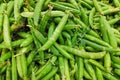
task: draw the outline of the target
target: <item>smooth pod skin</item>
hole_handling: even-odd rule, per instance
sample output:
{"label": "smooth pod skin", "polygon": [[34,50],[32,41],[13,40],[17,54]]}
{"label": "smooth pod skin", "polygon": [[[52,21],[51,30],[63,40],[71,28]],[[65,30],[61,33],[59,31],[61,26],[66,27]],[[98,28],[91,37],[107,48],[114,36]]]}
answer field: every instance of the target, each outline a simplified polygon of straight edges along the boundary
{"label": "smooth pod skin", "polygon": [[59,36],[59,35],[64,27],[67,21],[68,17],[67,13],[64,17],[63,15],[63,18],[62,18],[60,23],[59,23],[57,27],[53,33],[53,34],[48,40],[41,48],[41,50],[45,50],[49,48],[57,39]]}
{"label": "smooth pod skin", "polygon": [[102,73],[102,72],[97,66],[96,68],[96,72],[97,80],[104,80]]}
{"label": "smooth pod skin", "polygon": [[61,45],[62,48],[71,53],[74,55],[75,55],[85,58],[97,59],[102,58],[105,54],[105,52],[96,53],[92,53],[91,51],[91,53],[89,52],[81,51],[77,49],[73,48],[67,46]]}
{"label": "smooth pod skin", "polygon": [[4,13],[4,17],[3,28],[3,34],[4,44],[5,44],[7,48],[11,50],[12,48],[11,41],[10,28],[9,20],[7,15],[5,14]]}
{"label": "smooth pod skin", "polygon": [[45,0],[38,0],[38,1],[35,7],[34,14],[34,18],[33,16],[34,22],[34,23],[37,27],[38,25],[39,19],[41,16],[41,11]]}

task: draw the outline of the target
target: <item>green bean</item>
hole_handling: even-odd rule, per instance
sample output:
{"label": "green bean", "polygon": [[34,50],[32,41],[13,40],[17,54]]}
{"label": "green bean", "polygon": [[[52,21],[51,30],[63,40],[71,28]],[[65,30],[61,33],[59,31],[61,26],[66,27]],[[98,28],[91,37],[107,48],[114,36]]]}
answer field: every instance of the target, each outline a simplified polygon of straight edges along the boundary
{"label": "green bean", "polygon": [[94,60],[91,59],[87,61],[91,62],[90,63],[96,66],[101,69],[101,70],[106,71],[106,70],[101,64]]}
{"label": "green bean", "polygon": [[105,52],[93,53],[81,51],[77,49],[66,46],[61,45],[62,48],[71,53],[77,56],[79,56],[85,58],[97,59],[102,58],[105,54]]}
{"label": "green bean", "polygon": [[38,1],[35,7],[34,13],[33,17],[34,15],[33,20],[34,18],[34,23],[37,27],[38,25],[39,19],[41,16],[41,12],[43,5],[45,1],[46,0],[38,0]]}
{"label": "green bean", "polygon": [[53,34],[49,39],[41,48],[41,50],[45,50],[49,48],[57,39],[59,36],[59,35],[61,32],[63,28],[67,21],[68,17],[68,15],[64,15],[66,16],[62,16],[64,17],[62,18],[60,23],[59,23],[57,27],[53,33]]}
{"label": "green bean", "polygon": [[89,64],[85,59],[84,64],[85,62],[85,67],[89,73],[92,78],[92,80],[97,80],[94,69],[93,68],[91,64]]}
{"label": "green bean", "polygon": [[14,57],[14,53],[12,53],[12,80],[17,80],[18,79],[17,72],[17,67],[16,58]]}
{"label": "green bean", "polygon": [[114,72],[115,73],[118,75],[120,75],[120,69],[115,69]]}
{"label": "green bean", "polygon": [[105,80],[103,78],[102,71],[98,68],[96,66],[96,72],[97,80]]}
{"label": "green bean", "polygon": [[9,1],[7,5],[7,12],[8,18],[10,16],[14,7],[14,1]]}
{"label": "green bean", "polygon": [[89,23],[92,28],[93,26],[93,18],[95,14],[95,8],[92,8],[91,12],[90,10],[89,19]]}
{"label": "green bean", "polygon": [[4,15],[4,19],[3,28],[3,33],[4,37],[3,35],[4,40],[4,44],[5,44],[7,48],[11,50],[12,48],[11,43],[10,30],[10,26],[8,17],[5,13]]}
{"label": "green bean", "polygon": [[103,71],[102,73],[105,78],[111,80],[119,80],[117,78],[110,74]]}
{"label": "green bean", "polygon": [[107,72],[111,72],[111,58],[109,53],[106,53],[104,57],[104,67],[106,68]]}

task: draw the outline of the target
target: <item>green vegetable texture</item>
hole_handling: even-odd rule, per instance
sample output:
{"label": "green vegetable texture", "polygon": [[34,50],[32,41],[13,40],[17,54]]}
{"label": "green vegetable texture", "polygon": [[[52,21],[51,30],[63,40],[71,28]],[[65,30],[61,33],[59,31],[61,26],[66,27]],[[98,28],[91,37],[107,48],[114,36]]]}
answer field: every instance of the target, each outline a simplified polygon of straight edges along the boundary
{"label": "green vegetable texture", "polygon": [[120,80],[120,0],[0,0],[0,80]]}

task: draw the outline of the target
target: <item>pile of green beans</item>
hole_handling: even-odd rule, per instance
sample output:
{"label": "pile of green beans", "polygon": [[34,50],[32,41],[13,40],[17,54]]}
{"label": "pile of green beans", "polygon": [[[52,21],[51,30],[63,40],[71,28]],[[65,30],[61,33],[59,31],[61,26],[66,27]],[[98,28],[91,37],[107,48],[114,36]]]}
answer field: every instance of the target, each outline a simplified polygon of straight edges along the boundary
{"label": "pile of green beans", "polygon": [[120,0],[0,0],[0,80],[120,80]]}

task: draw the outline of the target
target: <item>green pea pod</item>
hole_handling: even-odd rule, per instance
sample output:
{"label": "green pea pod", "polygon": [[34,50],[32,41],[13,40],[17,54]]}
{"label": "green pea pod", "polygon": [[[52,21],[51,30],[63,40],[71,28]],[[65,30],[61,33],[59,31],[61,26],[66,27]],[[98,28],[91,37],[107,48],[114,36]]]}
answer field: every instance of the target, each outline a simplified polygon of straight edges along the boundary
{"label": "green pea pod", "polygon": [[14,14],[15,22],[18,23],[20,19],[20,9],[18,5],[19,5],[19,0],[14,0]]}
{"label": "green pea pod", "polygon": [[105,71],[107,70],[98,62],[94,60],[91,59],[87,61],[91,62],[90,63],[96,66],[102,70]]}
{"label": "green pea pod", "polygon": [[14,7],[14,1],[9,1],[7,5],[7,12],[8,18],[10,16]]}
{"label": "green pea pod", "polygon": [[31,37],[31,34],[24,32],[18,32],[18,35],[23,38],[26,38]]}
{"label": "green pea pod", "polygon": [[102,11],[101,7],[98,3],[97,0],[93,0],[93,3],[97,11],[101,14],[103,14]]}
{"label": "green pea pod", "polygon": [[81,51],[77,49],[66,46],[61,45],[62,48],[71,53],[74,55],[79,56],[85,58],[97,59],[102,58],[105,54],[105,52],[97,52],[99,53],[89,52]]}
{"label": "green pea pod", "polygon": [[57,73],[55,76],[55,80],[60,80],[60,77]]}
{"label": "green pea pod", "polygon": [[65,78],[66,80],[70,80],[70,75],[69,70],[68,61],[65,57],[64,60],[64,64],[65,72],[64,70]]}
{"label": "green pea pod", "polygon": [[50,19],[51,13],[51,9],[47,11],[42,18],[40,22],[40,27],[37,29],[43,34],[45,30],[49,19]]}
{"label": "green pea pod", "polygon": [[114,72],[115,73],[118,75],[120,75],[120,69],[115,69]]}
{"label": "green pea pod", "polygon": [[78,74],[78,80],[82,80],[83,78],[84,70],[84,66],[83,59],[80,57],[78,57],[78,62],[77,60],[78,68],[78,72],[77,70]]}
{"label": "green pea pod", "polygon": [[35,73],[39,75],[36,75],[36,78],[37,80],[42,78],[48,74],[51,70],[52,69],[52,65],[50,61],[49,61],[40,69],[42,69],[39,73],[37,72]]}
{"label": "green pea pod", "polygon": [[34,14],[34,18],[33,16],[34,22],[34,23],[37,27],[38,25],[39,19],[41,16],[41,11],[45,0],[38,0],[38,1],[35,7]]}
{"label": "green pea pod", "polygon": [[81,15],[80,16],[82,21],[88,26],[89,24],[89,20],[87,15],[86,12],[82,6],[80,6]]}
{"label": "green pea pod", "polygon": [[87,69],[84,69],[83,76],[87,79],[91,80],[92,78],[86,70]]}
{"label": "green pea pod", "polygon": [[40,80],[48,80],[55,75],[58,69],[57,67],[53,67],[51,71],[43,78]]}
{"label": "green pea pod", "polygon": [[27,60],[25,54],[21,54],[23,55],[20,55],[20,58],[21,62],[20,60],[22,71],[23,75],[23,79],[26,79],[27,77],[27,72],[28,74],[27,69]]}
{"label": "green pea pod", "polygon": [[105,78],[111,80],[118,80],[116,77],[110,74],[103,71],[102,73]]}
{"label": "green pea pod", "polygon": [[90,35],[86,34],[85,33],[84,37],[89,40],[90,40],[99,44],[107,47],[112,48],[110,45],[102,40]]}
{"label": "green pea pod", "polygon": [[119,63],[120,59],[119,57],[111,56],[112,61],[118,64],[120,64],[120,61]]}
{"label": "green pea pod", "polygon": [[2,32],[3,27],[4,17],[3,13],[6,8],[6,4],[4,3],[3,2],[0,6],[1,10],[0,8],[0,35]]}
{"label": "green pea pod", "polygon": [[18,80],[18,78],[17,67],[16,58],[14,57],[14,53],[12,53],[12,80]]}
{"label": "green pea pod", "polygon": [[6,80],[11,80],[11,68],[10,64],[7,68],[6,73]]}
{"label": "green pea pod", "polygon": [[17,71],[21,79],[22,77],[23,79],[23,74],[22,65],[21,61],[20,56],[18,56],[16,57],[17,67]]}
{"label": "green pea pod", "polygon": [[76,9],[69,7],[67,7],[63,5],[53,2],[50,2],[50,4],[51,4],[55,7],[53,8],[57,8],[59,10],[64,10],[62,11],[69,10],[74,13],[77,14],[81,15],[80,14],[80,11],[79,11]]}
{"label": "green pea pod", "polygon": [[68,53],[60,46],[56,43],[54,43],[55,46],[61,53],[63,55],[67,58],[73,60],[73,57]]}
{"label": "green pea pod", "polygon": [[117,68],[120,69],[120,64],[114,63],[112,60],[111,65],[113,68]]}
{"label": "green pea pod", "polygon": [[106,53],[104,57],[104,67],[106,68],[107,72],[111,72],[111,60],[110,53]]}
{"label": "green pea pod", "polygon": [[85,62],[85,67],[89,73],[92,78],[92,80],[97,80],[97,78],[94,70],[92,65],[87,62],[87,60],[83,61]]}
{"label": "green pea pod", "polygon": [[93,18],[95,14],[95,8],[92,8],[91,12],[90,10],[89,19],[89,23],[92,28],[93,26]]}
{"label": "green pea pod", "polygon": [[97,66],[96,68],[96,72],[97,80],[104,80],[102,73],[102,72]]}
{"label": "green pea pod", "polygon": [[63,57],[59,57],[58,59],[59,63],[59,67],[62,80],[66,79],[65,78],[65,75],[64,70],[65,72],[65,68],[64,64],[65,66],[64,62],[64,58]]}
{"label": "green pea pod", "polygon": [[32,50],[34,51],[31,51],[27,58],[27,65],[30,65],[32,62],[34,58],[37,53],[36,54],[36,50]]}
{"label": "green pea pod", "polygon": [[117,48],[117,43],[115,35],[112,31],[112,29],[110,25],[106,19],[107,18],[103,17],[103,22],[105,27],[107,28],[107,32],[109,40],[110,45],[114,48]]}
{"label": "green pea pod", "polygon": [[0,61],[4,61],[12,57],[12,56],[11,52],[8,52],[4,54],[0,57]]}
{"label": "green pea pod", "polygon": [[107,42],[108,44],[109,42],[107,31],[106,27],[104,26],[103,17],[104,16],[100,16],[100,30],[102,34],[103,40]]}
{"label": "green pea pod", "polygon": [[68,17],[67,13],[64,17],[63,15],[63,18],[62,18],[60,23],[59,23],[57,27],[53,33],[53,34],[48,40],[40,49],[42,50],[46,50],[47,49],[56,41],[59,36],[59,35],[64,27],[67,21]]}
{"label": "green pea pod", "polygon": [[92,9],[92,6],[85,2],[80,0],[78,0],[81,4],[82,5],[88,9]]}
{"label": "green pea pod", "polygon": [[32,36],[30,36],[24,40],[20,45],[20,47],[24,47],[30,45],[33,41],[33,40]]}
{"label": "green pea pod", "polygon": [[4,15],[4,19],[3,28],[3,33],[4,37],[3,35],[4,40],[4,44],[5,44],[7,48],[11,50],[12,48],[11,41],[10,30],[10,26],[8,17],[5,13]]}

